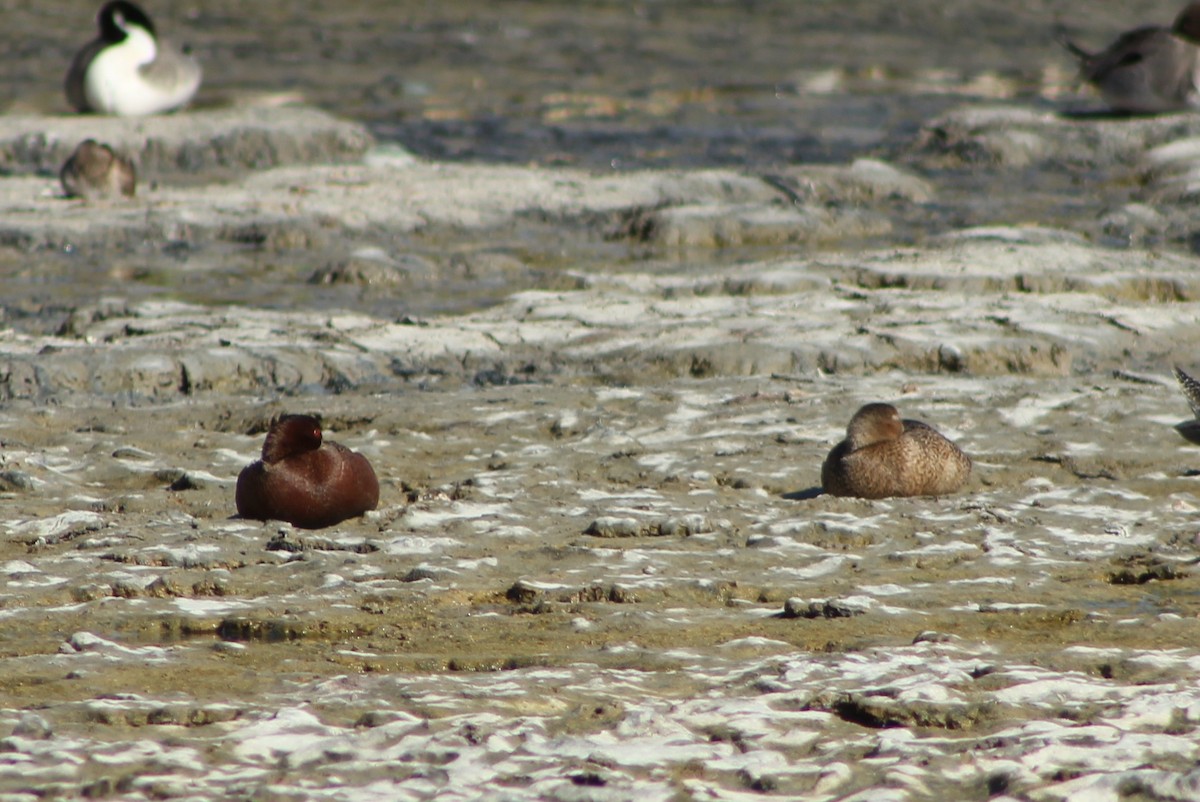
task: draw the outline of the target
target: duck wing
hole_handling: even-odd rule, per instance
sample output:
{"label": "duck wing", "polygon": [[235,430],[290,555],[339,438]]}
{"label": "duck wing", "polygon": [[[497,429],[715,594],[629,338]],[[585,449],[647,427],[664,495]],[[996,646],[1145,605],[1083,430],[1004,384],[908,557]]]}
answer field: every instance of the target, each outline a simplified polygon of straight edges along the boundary
{"label": "duck wing", "polygon": [[73,109],[78,112],[85,112],[93,110],[87,100],[85,90],[86,73],[92,61],[108,44],[104,39],[97,38],[85,45],[75,56],[69,68],[64,81],[64,87],[68,102]]}
{"label": "duck wing", "polygon": [[1117,70],[1132,67],[1152,57],[1158,49],[1165,46],[1169,48],[1175,38],[1169,30],[1158,26],[1145,26],[1122,34],[1113,43],[1099,53],[1089,54],[1076,48],[1072,51],[1080,56],[1081,69],[1086,80],[1095,83],[1102,82]]}
{"label": "duck wing", "polygon": [[202,70],[199,63],[193,57],[173,46],[168,42],[160,40],[156,59],[139,67],[138,71],[146,83],[165,94],[191,95],[199,86],[202,76]]}

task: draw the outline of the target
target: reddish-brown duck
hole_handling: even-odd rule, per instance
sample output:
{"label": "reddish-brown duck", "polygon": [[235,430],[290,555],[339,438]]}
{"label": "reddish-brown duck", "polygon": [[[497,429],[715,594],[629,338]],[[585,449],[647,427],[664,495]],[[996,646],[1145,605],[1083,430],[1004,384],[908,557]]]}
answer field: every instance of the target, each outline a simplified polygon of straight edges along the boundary
{"label": "reddish-brown duck", "polygon": [[238,512],[243,518],[286,521],[300,528],[315,529],[330,526],[373,509],[377,506],[379,494],[378,478],[366,457],[335,442],[324,441],[319,420],[309,415],[284,415],[272,422],[263,445],[262,458],[243,469],[238,479],[235,499]]}

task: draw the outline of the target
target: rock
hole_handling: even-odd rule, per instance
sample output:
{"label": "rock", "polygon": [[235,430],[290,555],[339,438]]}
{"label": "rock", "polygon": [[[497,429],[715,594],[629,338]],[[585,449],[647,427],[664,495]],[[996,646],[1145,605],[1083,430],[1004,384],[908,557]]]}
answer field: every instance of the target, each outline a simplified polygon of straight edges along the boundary
{"label": "rock", "polygon": [[54,516],[41,519],[14,522],[8,526],[7,537],[31,546],[39,545],[53,545],[76,538],[86,533],[101,530],[104,526],[104,520],[99,514],[88,511],[69,511]]}
{"label": "rock", "polygon": [[178,476],[169,483],[169,490],[174,491],[201,490],[213,487],[226,487],[230,485],[229,481],[216,476],[206,471],[194,470],[180,472]]}
{"label": "rock", "polygon": [[909,157],[926,168],[1002,167],[1008,169],[1050,164],[1059,169],[1069,166],[1107,169],[1137,164],[1148,150],[1183,137],[1200,135],[1200,118],[1193,114],[1175,114],[1129,118],[1070,117],[1023,107],[997,106],[987,107],[969,106],[953,110],[925,125],[911,146]]}
{"label": "rock", "polygon": [[674,516],[663,521],[658,524],[658,534],[665,536],[688,536],[712,532],[714,528],[705,516],[698,514],[689,514],[680,516]]}
{"label": "rock", "polygon": [[187,595],[187,591],[174,579],[166,575],[158,577],[149,583],[144,589],[144,595],[148,597],[158,598],[182,597]]}
{"label": "rock", "polygon": [[637,213],[626,225],[634,239],[672,248],[720,248],[749,245],[778,245],[787,243],[826,242],[886,234],[890,229],[890,223],[881,216],[866,215],[852,211],[833,211],[817,208],[756,204],[727,205],[695,204]]}
{"label": "rock", "polygon": [[602,516],[592,521],[584,531],[585,535],[608,538],[627,537],[638,537],[649,533],[649,527],[643,524],[636,519],[624,517]]}
{"label": "rock", "polygon": [[139,461],[149,461],[155,458],[153,453],[136,447],[128,446],[123,446],[116,449],[112,452],[112,456],[117,459],[123,459]]}
{"label": "rock", "polygon": [[793,199],[803,202],[814,202],[829,205],[871,205],[890,200],[898,200],[916,203],[926,203],[934,198],[934,189],[930,183],[912,173],[876,159],[859,158],[847,166],[797,166],[787,168],[767,179],[781,185]]}
{"label": "rock", "polygon": [[79,602],[84,602],[93,601],[100,598],[108,597],[112,595],[112,588],[110,585],[97,583],[89,583],[71,588],[71,596],[74,601]]}
{"label": "rock", "polygon": [[412,568],[401,577],[400,581],[407,583],[425,580],[437,580],[445,578],[453,573],[448,570],[426,565],[419,565]]}
{"label": "rock", "polygon": [[503,279],[522,276],[528,273],[530,268],[525,262],[515,256],[506,253],[485,251],[481,252],[455,254],[450,260],[449,265],[451,275],[467,280]]}
{"label": "rock", "polygon": [[35,712],[24,712],[13,727],[12,734],[14,736],[38,740],[44,740],[50,738],[53,733],[52,728],[45,718]]}
{"label": "rock", "polygon": [[882,694],[860,693],[840,694],[830,709],[834,714],[846,721],[871,728],[913,727],[947,729],[956,732],[968,731],[993,720],[997,714],[997,706],[993,704],[918,700],[897,700]]}
{"label": "rock", "polygon": [[521,579],[508,588],[505,595],[509,601],[522,604],[529,604],[542,598],[548,591],[561,590],[562,586],[541,583],[530,580]]}
{"label": "rock", "polygon": [[373,248],[356,251],[349,259],[331,264],[313,274],[309,279],[310,284],[348,284],[378,287],[397,286],[407,283],[416,278],[431,280],[438,272],[437,267],[428,260],[412,254],[402,254],[394,258],[379,250]]}
{"label": "rock", "polygon": [[355,728],[364,728],[368,729],[398,723],[410,723],[415,724],[420,723],[410,714],[405,712],[385,709],[367,711],[361,714],[354,724]]}
{"label": "rock", "polygon": [[263,548],[268,551],[278,551],[292,553],[316,551],[350,552],[360,554],[367,554],[380,550],[378,545],[359,538],[340,539],[318,535],[307,535],[299,536],[292,532],[281,532],[270,539]]}
{"label": "rock", "polygon": [[36,488],[36,482],[32,476],[24,471],[14,469],[0,470],[0,491],[30,491]]}
{"label": "rock", "polygon": [[111,596],[115,598],[126,599],[137,599],[144,595],[146,587],[143,585],[131,580],[120,580],[111,584]]}
{"label": "rock", "polygon": [[1139,245],[1147,240],[1163,236],[1170,229],[1170,220],[1155,208],[1141,203],[1129,203],[1104,214],[1099,220],[1103,233],[1107,236],[1116,238],[1130,245]]}
{"label": "rock", "polygon": [[858,596],[833,599],[807,600],[799,598],[789,598],[785,603],[782,618],[805,618],[809,619],[820,618],[830,619],[835,618],[852,617],[865,614],[876,603],[869,597]]}
{"label": "rock", "polygon": [[73,653],[102,650],[112,645],[110,641],[105,640],[89,632],[81,631],[71,635],[63,645],[67,650],[68,653]]}
{"label": "rock", "polygon": [[1144,154],[1141,165],[1142,177],[1148,188],[1149,199],[1160,202],[1193,204],[1200,196],[1200,168],[1196,165],[1200,156],[1200,137],[1191,137],[1172,141],[1150,150]]}
{"label": "rock", "polygon": [[1172,563],[1158,558],[1152,559],[1130,560],[1131,565],[1124,566],[1108,574],[1107,581],[1113,584],[1122,585],[1138,585],[1158,581],[1166,581],[1187,578],[1189,574]]}
{"label": "rock", "polygon": [[229,594],[229,585],[225,578],[211,575],[216,571],[210,571],[204,578],[194,582],[191,588],[191,595],[197,597],[223,597]]}
{"label": "rock", "polygon": [[203,111],[189,110],[175,114],[133,118],[123,118],[94,115],[41,116],[8,115],[0,117],[0,175],[55,175],[79,142],[93,137],[132,157],[143,181],[176,178],[183,175],[202,174],[208,178],[230,178],[246,172],[293,164],[342,163],[360,161],[374,140],[360,124],[342,121],[314,108],[286,107],[244,107]]}

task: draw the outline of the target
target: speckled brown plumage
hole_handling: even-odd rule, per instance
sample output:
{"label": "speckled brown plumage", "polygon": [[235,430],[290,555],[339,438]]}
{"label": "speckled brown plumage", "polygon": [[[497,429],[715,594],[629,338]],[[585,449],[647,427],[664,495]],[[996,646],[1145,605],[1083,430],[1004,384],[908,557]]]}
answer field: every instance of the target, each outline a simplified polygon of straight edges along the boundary
{"label": "speckled brown plumage", "polygon": [[262,458],[243,469],[238,479],[235,500],[238,513],[244,518],[287,521],[300,528],[315,529],[330,526],[375,508],[378,502],[379,487],[377,478],[367,458],[335,442],[324,441],[319,421],[308,415],[284,415],[272,423],[263,445]]}
{"label": "speckled brown plumage", "polygon": [[881,403],[871,403],[860,408],[849,422],[846,438],[831,450],[822,467],[822,485],[825,492],[837,496],[849,496],[873,499],[891,497],[951,494],[960,489],[968,478],[972,465],[970,458],[954,444],[928,425],[919,421],[901,419],[895,407]]}
{"label": "speckled brown plumage", "polygon": [[133,197],[136,190],[136,171],[131,162],[118,154],[108,145],[88,139],[79,144],[73,153],[64,164],[60,172],[60,180],[66,196],[94,199],[120,196]]}
{"label": "speckled brown plumage", "polygon": [[1189,403],[1194,419],[1181,422],[1174,427],[1184,438],[1193,443],[1200,444],[1200,382],[1179,368],[1175,366],[1174,373]]}

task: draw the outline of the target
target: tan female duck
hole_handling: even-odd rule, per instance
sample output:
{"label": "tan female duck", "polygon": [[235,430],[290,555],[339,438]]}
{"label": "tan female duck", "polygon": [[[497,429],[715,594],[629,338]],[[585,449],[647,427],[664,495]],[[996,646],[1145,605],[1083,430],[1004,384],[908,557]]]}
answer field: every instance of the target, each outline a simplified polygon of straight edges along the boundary
{"label": "tan female duck", "polygon": [[970,458],[953,443],[925,423],[913,420],[902,420],[896,408],[885,403],[871,403],[860,408],[849,422],[846,438],[831,450],[822,467],[822,484],[825,492],[835,496],[851,496],[872,499],[903,496],[944,495],[958,491],[968,478],[972,465]]}

